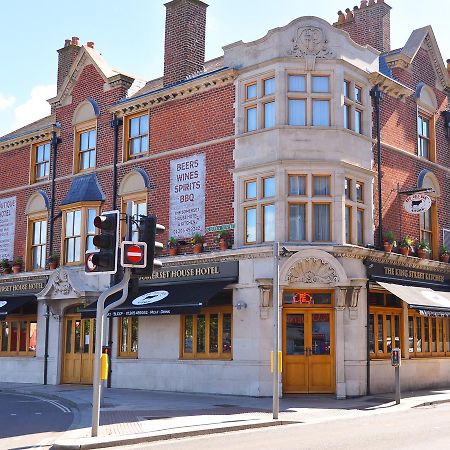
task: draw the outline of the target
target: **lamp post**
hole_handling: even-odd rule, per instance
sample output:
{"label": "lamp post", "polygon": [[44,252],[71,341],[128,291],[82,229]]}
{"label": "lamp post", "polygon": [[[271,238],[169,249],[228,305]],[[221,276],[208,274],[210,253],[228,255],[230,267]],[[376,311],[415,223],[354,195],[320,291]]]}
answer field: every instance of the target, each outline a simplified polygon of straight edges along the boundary
{"label": "lamp post", "polygon": [[279,361],[278,357],[279,353],[279,242],[274,242],[273,251],[274,262],[273,275],[273,322],[274,334],[273,366],[273,419],[278,419],[279,411]]}

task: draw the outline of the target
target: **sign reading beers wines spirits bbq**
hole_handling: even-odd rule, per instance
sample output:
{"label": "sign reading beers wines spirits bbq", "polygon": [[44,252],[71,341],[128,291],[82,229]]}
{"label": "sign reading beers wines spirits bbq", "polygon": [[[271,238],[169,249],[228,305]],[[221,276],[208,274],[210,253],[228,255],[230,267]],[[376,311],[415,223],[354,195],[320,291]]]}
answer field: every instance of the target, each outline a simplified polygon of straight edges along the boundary
{"label": "sign reading beers wines spirits bbq", "polygon": [[420,193],[416,193],[407,197],[404,202],[404,208],[408,213],[413,214],[418,214],[422,213],[426,211],[430,208],[432,203],[431,198],[427,195]]}

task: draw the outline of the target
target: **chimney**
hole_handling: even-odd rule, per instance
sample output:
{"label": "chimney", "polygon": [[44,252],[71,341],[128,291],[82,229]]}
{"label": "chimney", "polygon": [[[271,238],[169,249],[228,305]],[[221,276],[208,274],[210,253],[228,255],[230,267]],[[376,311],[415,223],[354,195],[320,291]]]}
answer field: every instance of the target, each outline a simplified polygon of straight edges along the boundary
{"label": "chimney", "polygon": [[390,51],[390,11],[391,7],[386,4],[383,0],[362,0],[359,7],[355,6],[352,14],[349,8],[346,9],[347,14],[344,22],[342,19],[342,14],[338,14],[338,22],[334,23],[334,26],[349,33],[350,37],[357,43],[362,45],[368,44],[382,52],[386,52]]}
{"label": "chimney", "polygon": [[205,54],[205,38],[206,16],[206,9],[208,5],[199,0],[173,0],[165,4],[166,8],[165,42],[164,61],[164,75],[163,82],[164,86],[170,85],[184,80],[189,76],[203,70]]}
{"label": "chimney", "polygon": [[69,71],[72,64],[76,58],[81,48],[79,45],[79,37],[73,37],[70,39],[66,39],[64,47],[58,50],[58,64],[57,85],[57,89],[58,93],[63,82]]}

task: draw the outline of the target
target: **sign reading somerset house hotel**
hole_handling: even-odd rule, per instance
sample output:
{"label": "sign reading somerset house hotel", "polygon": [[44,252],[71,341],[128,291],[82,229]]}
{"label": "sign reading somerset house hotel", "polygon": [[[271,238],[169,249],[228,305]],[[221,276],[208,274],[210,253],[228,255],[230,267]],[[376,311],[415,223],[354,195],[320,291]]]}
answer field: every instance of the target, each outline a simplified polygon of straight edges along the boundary
{"label": "sign reading somerset house hotel", "polygon": [[36,294],[44,289],[48,281],[49,276],[41,277],[32,277],[22,278],[19,280],[10,281],[12,280],[0,280],[0,297],[9,296],[19,296],[32,294]]}

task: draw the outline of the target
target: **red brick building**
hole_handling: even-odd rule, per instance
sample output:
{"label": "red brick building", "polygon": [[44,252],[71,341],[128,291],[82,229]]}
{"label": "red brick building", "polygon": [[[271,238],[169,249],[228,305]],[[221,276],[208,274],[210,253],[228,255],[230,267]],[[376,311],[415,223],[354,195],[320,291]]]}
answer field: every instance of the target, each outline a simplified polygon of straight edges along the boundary
{"label": "red brick building", "polygon": [[[164,76],[146,83],[112,69],[90,41],[84,46],[74,36],[58,52],[57,96],[50,100],[52,115],[0,138],[0,162],[5,175],[0,181],[0,258],[23,257],[22,273],[1,276],[0,368],[16,380],[54,383],[91,383],[94,320],[84,310],[110,282],[108,275],[84,275],[84,253],[93,249],[93,218],[102,211],[132,208],[134,214],[155,214],[167,230],[161,239],[177,241],[178,255],[164,257],[164,270],[150,279],[140,279],[139,298],[143,301],[157,289],[167,300],[133,311],[131,296],[111,321],[109,343],[112,347],[112,383],[116,386],[268,396],[272,386],[268,357],[272,340],[273,268],[272,243],[278,240],[282,245],[279,318],[284,367],[281,383],[284,392],[333,393],[340,397],[389,390],[388,360],[391,347],[400,346],[405,359],[404,382],[410,388],[449,384],[445,371],[450,355],[450,268],[438,261],[443,244],[450,243],[448,205],[450,78],[430,26],[413,31],[403,49],[390,50],[390,7],[382,1],[362,1],[360,7],[341,13],[334,27],[318,18],[300,18],[254,42],[227,45],[223,57],[204,62],[206,4],[198,0],[174,0],[167,3]],[[398,241],[406,235],[430,243],[430,260],[381,251],[379,239],[391,230]],[[431,207],[417,215],[403,210],[404,199],[414,192],[415,209],[431,200]],[[377,133],[374,91],[382,92],[380,140]],[[193,254],[192,237],[197,234],[203,239],[203,254]],[[436,377],[419,383],[413,374],[430,371],[430,363]],[[218,234],[225,234],[230,248],[219,252]],[[48,258],[59,255],[60,268],[49,271]],[[381,168],[378,164],[377,143],[381,148]],[[377,178],[381,174],[381,206]],[[437,297],[429,299],[417,288]]]}

